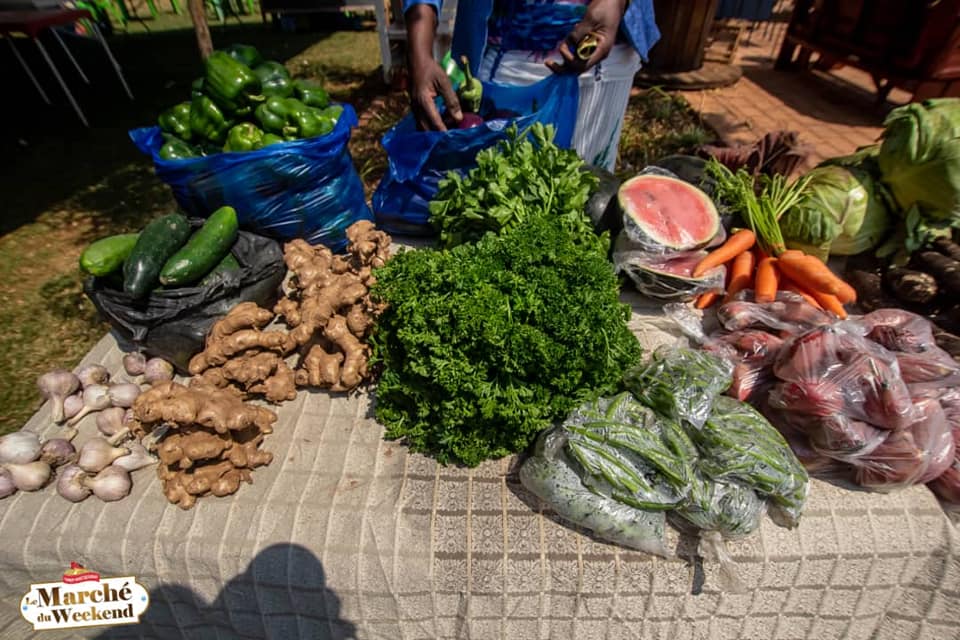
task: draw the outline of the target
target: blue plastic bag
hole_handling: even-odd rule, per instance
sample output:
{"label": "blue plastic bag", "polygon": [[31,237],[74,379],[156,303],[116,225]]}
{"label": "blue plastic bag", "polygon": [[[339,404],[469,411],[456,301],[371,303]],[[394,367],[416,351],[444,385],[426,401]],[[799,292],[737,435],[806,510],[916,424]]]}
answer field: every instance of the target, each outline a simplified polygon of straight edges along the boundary
{"label": "blue plastic bag", "polygon": [[520,117],[493,119],[471,129],[431,132],[418,131],[413,116],[409,114],[383,136],[382,144],[388,154],[388,169],[371,199],[377,225],[389,232],[414,235],[431,235],[435,232],[429,224],[429,203],[438,190],[439,183],[451,169],[465,174],[475,166],[476,153],[506,138],[506,129],[514,123],[522,130],[537,121],[555,125],[557,131],[555,143],[564,149],[571,146],[579,102],[579,84],[576,76],[555,74],[529,86],[513,86],[484,82],[484,102],[488,110],[493,104],[497,110],[511,110]]}
{"label": "blue plastic bag", "polygon": [[232,152],[178,160],[163,160],[158,154],[164,142],[160,127],[139,128],[128,133],[139,149],[153,158],[156,173],[171,189],[180,207],[190,216],[206,217],[221,206],[230,205],[236,209],[240,225],[245,229],[284,241],[302,237],[312,244],[324,244],[337,253],[346,247],[345,229],[360,219],[373,220],[366,202],[362,184],[347,147],[352,127],[358,124],[356,113],[350,105],[343,105],[344,110],[333,131],[326,135],[271,145],[252,152]]}

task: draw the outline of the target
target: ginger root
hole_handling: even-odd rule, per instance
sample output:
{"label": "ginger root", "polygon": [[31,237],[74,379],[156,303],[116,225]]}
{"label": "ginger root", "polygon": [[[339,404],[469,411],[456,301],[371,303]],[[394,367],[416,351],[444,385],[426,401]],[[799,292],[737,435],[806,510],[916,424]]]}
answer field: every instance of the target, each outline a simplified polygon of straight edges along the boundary
{"label": "ginger root", "polygon": [[158,473],[167,500],[185,509],[191,508],[199,497],[207,495],[224,496],[235,492],[242,482],[252,482],[251,470],[272,462],[272,454],[259,448],[277,418],[274,413],[264,408],[246,403],[231,390],[218,388],[209,383],[203,383],[189,388],[171,381],[158,384],[140,395],[134,403],[134,415],[148,430],[163,425],[168,429],[158,443],[157,452],[160,462]]}
{"label": "ginger root", "polygon": [[[268,401],[275,404],[296,398],[297,387],[312,386],[345,392],[354,389],[370,376],[367,364],[370,352],[366,340],[382,307],[370,299],[369,289],[374,282],[373,269],[384,265],[389,258],[390,236],[377,230],[370,221],[360,221],[347,228],[347,254],[335,255],[325,246],[312,246],[302,239],[293,240],[284,246],[284,259],[290,273],[286,294],[269,311],[249,302],[238,304],[211,328],[203,351],[190,359],[189,370],[194,377],[190,388],[212,388],[226,390],[238,395],[260,394]],[[275,317],[282,319],[287,329],[267,328]],[[292,368],[285,359],[296,355],[298,362]],[[183,409],[184,414],[196,415],[195,407]]]}

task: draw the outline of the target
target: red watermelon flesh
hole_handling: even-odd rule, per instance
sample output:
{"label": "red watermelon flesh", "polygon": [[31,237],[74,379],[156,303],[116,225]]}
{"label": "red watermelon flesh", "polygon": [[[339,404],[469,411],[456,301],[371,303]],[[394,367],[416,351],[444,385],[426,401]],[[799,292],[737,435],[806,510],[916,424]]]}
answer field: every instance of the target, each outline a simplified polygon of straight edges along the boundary
{"label": "red watermelon flesh", "polygon": [[617,193],[623,215],[624,227],[630,239],[641,244],[649,251],[685,251],[704,247],[715,237],[721,228],[719,215],[712,201],[703,191],[683,181],[665,176],[651,174],[637,176],[623,183]]}

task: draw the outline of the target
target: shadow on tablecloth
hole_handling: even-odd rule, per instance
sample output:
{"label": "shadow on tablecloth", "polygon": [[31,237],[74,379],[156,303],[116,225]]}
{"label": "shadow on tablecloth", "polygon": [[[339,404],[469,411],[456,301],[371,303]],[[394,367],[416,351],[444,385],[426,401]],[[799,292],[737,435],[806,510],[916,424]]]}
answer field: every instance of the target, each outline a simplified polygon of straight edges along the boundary
{"label": "shadow on tablecloth", "polygon": [[139,624],[110,628],[98,636],[96,640],[117,640],[121,638],[286,638],[307,638],[325,640],[345,640],[356,638],[356,629],[353,624],[340,618],[341,601],[334,592],[325,586],[325,574],[320,560],[308,549],[300,545],[283,543],[267,547],[255,556],[243,573],[227,582],[213,603],[208,604],[190,586],[176,583],[162,585],[150,591],[150,604]]}

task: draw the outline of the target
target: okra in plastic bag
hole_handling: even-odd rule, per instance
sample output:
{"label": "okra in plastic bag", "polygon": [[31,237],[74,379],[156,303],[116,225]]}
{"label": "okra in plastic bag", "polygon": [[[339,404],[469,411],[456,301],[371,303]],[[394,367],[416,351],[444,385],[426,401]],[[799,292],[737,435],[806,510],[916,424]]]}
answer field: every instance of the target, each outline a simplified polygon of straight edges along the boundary
{"label": "okra in plastic bag", "polygon": [[629,369],[624,376],[625,385],[641,403],[651,408],[660,415],[676,420],[685,420],[697,427],[702,426],[711,413],[714,399],[730,386],[733,366],[724,359],[702,351],[685,348],[662,349],[656,350],[648,362]]}
{"label": "okra in plastic bag", "polygon": [[534,452],[521,466],[519,476],[524,487],[547,504],[557,515],[575,525],[588,529],[601,539],[651,554],[667,557],[672,555],[664,543],[666,520],[664,512],[641,510],[593,491],[584,484],[564,452],[567,436],[562,429],[556,428],[542,432],[535,445]]}

